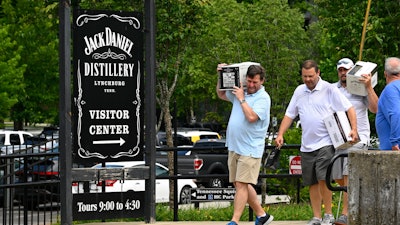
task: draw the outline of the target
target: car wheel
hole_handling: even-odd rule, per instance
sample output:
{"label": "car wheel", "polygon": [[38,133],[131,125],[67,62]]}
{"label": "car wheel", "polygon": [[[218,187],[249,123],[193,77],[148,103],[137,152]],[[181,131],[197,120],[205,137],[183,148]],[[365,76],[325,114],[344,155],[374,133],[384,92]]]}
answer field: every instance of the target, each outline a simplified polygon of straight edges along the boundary
{"label": "car wheel", "polygon": [[209,181],[209,185],[207,185],[211,188],[220,188],[224,187],[224,180],[220,178],[211,178]]}
{"label": "car wheel", "polygon": [[180,204],[190,204],[191,202],[191,187],[189,186],[184,186],[181,191],[180,196]]}

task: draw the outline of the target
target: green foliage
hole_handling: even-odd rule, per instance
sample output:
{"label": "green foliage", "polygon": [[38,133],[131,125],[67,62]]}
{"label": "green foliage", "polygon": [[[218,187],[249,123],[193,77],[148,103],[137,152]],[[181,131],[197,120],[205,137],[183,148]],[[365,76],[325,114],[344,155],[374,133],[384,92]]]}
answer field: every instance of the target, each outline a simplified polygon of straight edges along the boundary
{"label": "green foliage", "polygon": [[[318,15],[318,22],[314,26],[317,36],[316,40],[319,44],[319,55],[318,59],[324,79],[333,82],[337,80],[336,63],[340,58],[347,57],[356,61],[360,60],[374,62],[378,64],[378,84],[374,89],[379,96],[385,85],[385,80],[383,75],[385,58],[392,56],[398,56],[400,41],[398,21],[400,21],[400,13],[397,1],[371,1],[371,5],[366,30],[363,50],[360,55],[363,28],[368,1],[357,1],[355,0],[343,1],[315,0],[316,7],[312,14]],[[371,133],[375,133],[375,115],[370,115]]]}
{"label": "green foliage", "polygon": [[301,144],[301,135],[302,133],[301,128],[292,127],[294,128],[290,128],[285,132],[284,136],[284,140],[286,144]]}
{"label": "green foliage", "polygon": [[16,41],[11,39],[9,36],[9,25],[4,26],[0,27],[0,52],[3,52],[0,56],[0,121],[4,121],[5,118],[9,117],[9,113],[11,108],[18,100],[18,96],[24,93],[20,91],[24,89],[23,74],[27,65],[21,64],[21,55],[22,47],[17,45]]}
{"label": "green foliage", "polygon": [[[7,38],[13,40],[15,50],[17,50],[18,56],[12,65],[17,68],[21,68],[21,71],[17,73],[15,79],[19,80],[16,84],[19,89],[19,93],[12,97],[17,99],[12,108],[11,119],[21,122],[32,123],[43,122],[58,115],[58,92],[59,88],[58,75],[58,37],[57,2],[45,1],[16,0],[18,1],[5,0],[1,2],[1,9],[4,16],[0,19],[0,23],[8,26]],[[6,57],[6,61],[12,59],[12,57]],[[0,85],[6,85],[9,83],[5,82]],[[19,76],[23,71],[23,77]],[[0,61],[4,62],[2,58]]]}
{"label": "green foliage", "polygon": [[202,17],[201,30],[195,38],[191,39],[191,46],[187,50],[182,62],[184,72],[180,74],[176,92],[180,113],[190,113],[190,107],[194,108],[198,118],[204,117],[204,113],[212,111],[224,116],[226,121],[229,115],[231,105],[217,99],[215,88],[217,80],[216,67],[217,63],[234,63],[248,61],[260,62],[266,69],[267,77],[264,85],[271,96],[272,102],[271,114],[283,118],[283,113],[294,89],[301,81],[299,74],[299,63],[308,57],[311,46],[306,33],[302,27],[304,22],[303,14],[295,8],[290,8],[286,1],[278,0],[265,0],[253,1],[250,5],[247,0],[240,3],[233,0],[218,0],[204,6],[205,13]]}
{"label": "green foliage", "polygon": [[103,1],[95,0],[74,0],[71,2],[75,2],[78,4],[79,2],[79,7],[84,9],[103,10],[110,10],[117,11],[115,10],[128,11],[143,11],[143,1],[139,0],[101,0]]}

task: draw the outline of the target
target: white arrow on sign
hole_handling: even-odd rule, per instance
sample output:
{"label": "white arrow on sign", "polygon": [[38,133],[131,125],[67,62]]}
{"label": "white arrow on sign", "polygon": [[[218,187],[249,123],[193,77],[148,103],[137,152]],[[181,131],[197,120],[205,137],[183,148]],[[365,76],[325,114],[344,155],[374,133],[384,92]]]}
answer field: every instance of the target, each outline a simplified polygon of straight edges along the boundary
{"label": "white arrow on sign", "polygon": [[93,144],[119,144],[121,147],[125,142],[125,140],[121,138],[118,140],[105,140],[97,141],[93,141]]}

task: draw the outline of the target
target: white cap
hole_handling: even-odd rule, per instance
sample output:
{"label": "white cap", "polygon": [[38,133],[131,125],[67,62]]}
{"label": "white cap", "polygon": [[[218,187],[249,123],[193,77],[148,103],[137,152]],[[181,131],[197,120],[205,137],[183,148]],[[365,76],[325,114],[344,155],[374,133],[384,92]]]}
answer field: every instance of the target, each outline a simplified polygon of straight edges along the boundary
{"label": "white cap", "polygon": [[340,59],[337,63],[337,70],[342,67],[346,69],[349,69],[353,67],[354,65],[353,61],[351,59],[347,58],[344,58]]}

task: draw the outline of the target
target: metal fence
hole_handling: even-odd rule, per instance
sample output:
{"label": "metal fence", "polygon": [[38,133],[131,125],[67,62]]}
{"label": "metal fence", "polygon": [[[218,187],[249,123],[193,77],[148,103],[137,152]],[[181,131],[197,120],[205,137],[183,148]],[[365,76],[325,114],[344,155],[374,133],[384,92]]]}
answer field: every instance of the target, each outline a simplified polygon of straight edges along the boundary
{"label": "metal fence", "polygon": [[60,185],[58,158],[59,154],[58,149],[58,138],[51,136],[47,136],[37,137],[35,136],[23,144],[5,145],[1,147],[0,162],[0,207],[1,211],[0,216],[3,225],[24,224],[51,224],[59,221],[60,210],[59,206],[60,198],[59,183]]}
{"label": "metal fence", "polygon": [[[4,146],[1,148],[0,161],[0,207],[1,211],[0,215],[2,224],[7,225],[22,224],[26,225],[31,224],[53,224],[60,221],[60,188],[59,165],[58,137],[46,137],[42,138],[38,138],[22,145],[16,145]],[[278,174],[260,174],[260,178],[296,179],[297,199],[301,199],[299,195],[301,186],[300,183],[301,175],[297,174]],[[196,179],[200,175],[178,175],[176,176],[170,176],[169,179]],[[202,175],[206,177],[227,177],[227,174],[214,174],[212,175]],[[177,203],[174,212],[174,220],[178,220],[178,207]],[[284,149],[299,149],[299,145],[282,147]],[[273,146],[266,146],[267,150],[273,148]],[[179,150],[178,147],[175,151]]]}

